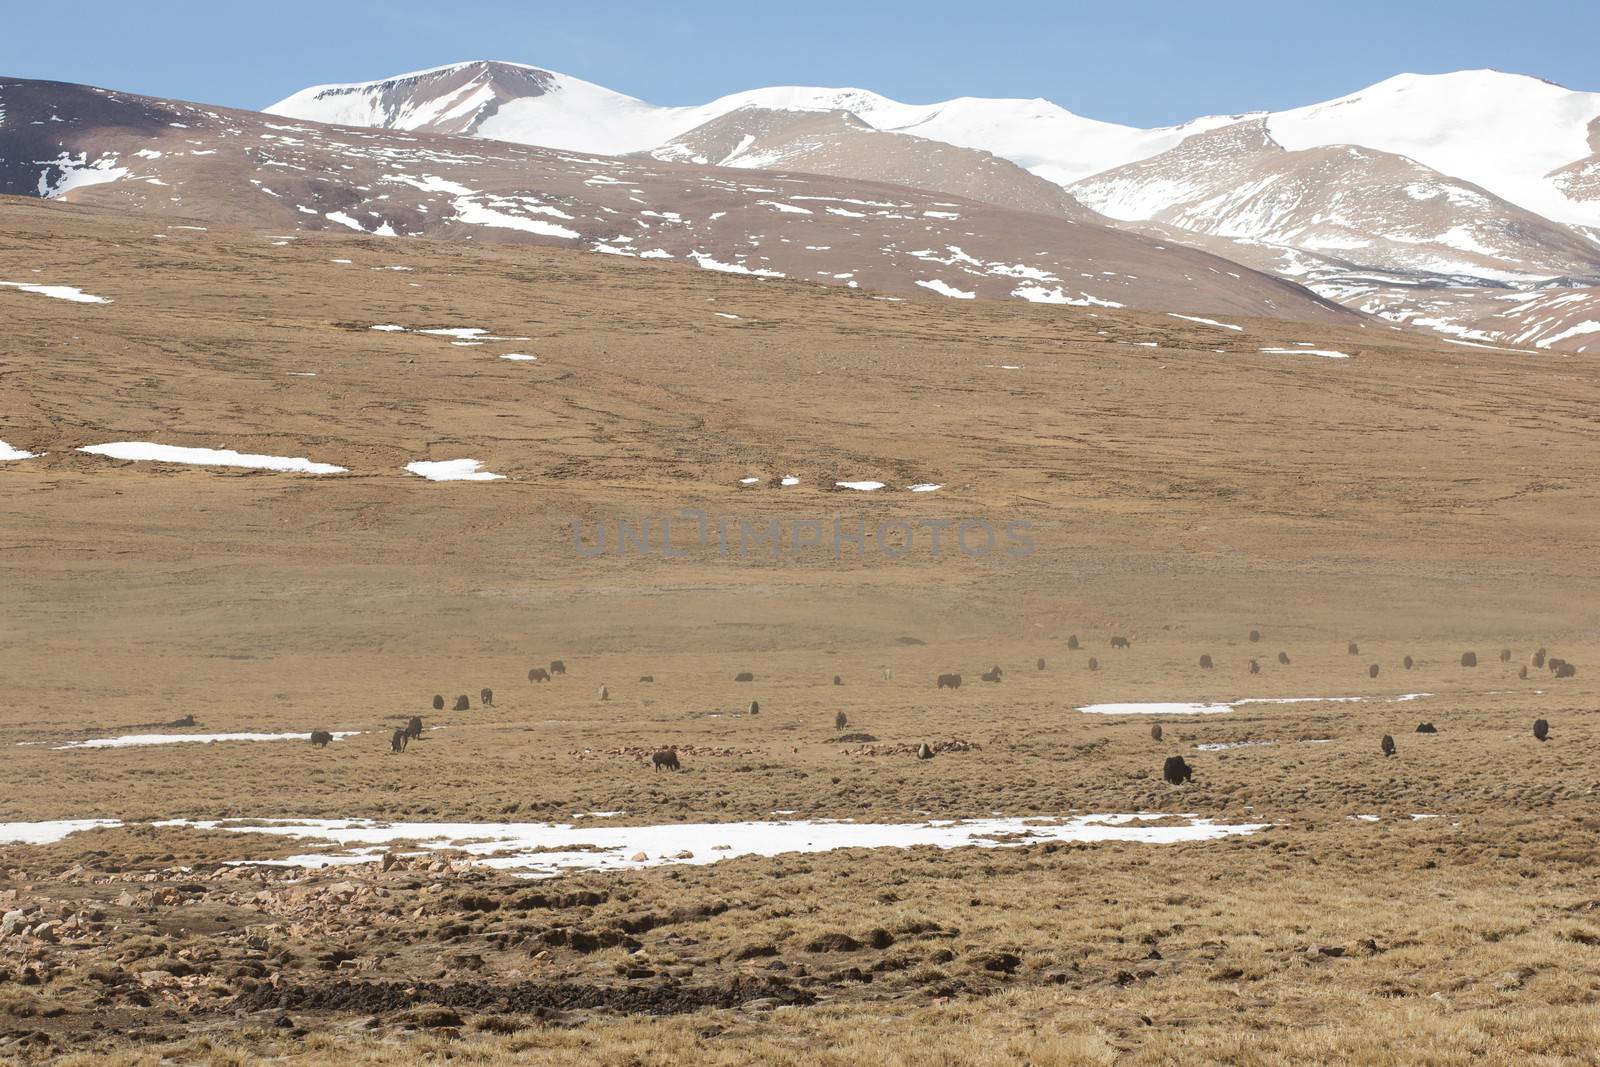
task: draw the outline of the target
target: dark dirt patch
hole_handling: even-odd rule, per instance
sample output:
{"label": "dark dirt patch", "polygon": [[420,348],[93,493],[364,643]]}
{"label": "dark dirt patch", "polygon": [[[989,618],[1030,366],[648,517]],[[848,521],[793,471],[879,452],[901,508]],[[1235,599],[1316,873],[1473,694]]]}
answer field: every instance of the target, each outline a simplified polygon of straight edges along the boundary
{"label": "dark dirt patch", "polygon": [[737,979],[725,985],[596,986],[561,983],[492,984],[483,982],[431,983],[344,980],[318,985],[298,985],[275,989],[264,987],[241,995],[232,1005],[235,1011],[331,1011],[376,1014],[411,1010],[419,1003],[453,1009],[496,1014],[522,1014],[555,1011],[595,1010],[622,1014],[673,1015],[711,1008],[732,1008],[756,999],[768,999],[784,1005],[810,1005],[816,996],[780,981]]}

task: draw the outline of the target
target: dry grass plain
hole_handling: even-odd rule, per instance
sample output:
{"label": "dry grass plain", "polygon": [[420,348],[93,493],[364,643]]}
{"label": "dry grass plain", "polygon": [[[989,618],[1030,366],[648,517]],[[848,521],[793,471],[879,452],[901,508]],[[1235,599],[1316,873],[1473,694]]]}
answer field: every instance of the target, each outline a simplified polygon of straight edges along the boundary
{"label": "dry grass plain", "polygon": [[[132,825],[0,850],[2,904],[66,926],[0,940],[0,1057],[85,1063],[1244,1063],[1592,1063],[1600,1046],[1599,732],[1595,712],[1600,371],[1578,359],[1454,346],[1415,333],[1230,318],[1238,330],[1123,310],[912,300],[541,249],[207,230],[53,204],[0,202],[0,280],[76,285],[113,303],[83,305],[0,288],[0,439],[42,457],[0,464],[0,820],[117,818]],[[443,859],[325,870],[232,870],[225,861],[305,851],[294,842],[144,824],[172,817],[556,820],[607,810],[627,824],[765,819],[776,811],[869,821],[1146,810],[1272,825],[1255,835],[1186,844],[1032,844],[998,849],[852,850],[527,880]],[[686,510],[734,520],[1026,520],[1037,548],[1026,560],[912,552],[903,559],[578,556],[569,527]],[[351,472],[316,476],[111,461],[74,448],[124,439],[307,457]],[[365,731],[320,750],[298,742],[57,750],[193,714],[204,731]],[[1119,717],[1078,713],[1087,703],[1365,695],[1363,703],[1242,704],[1229,714]],[[834,727],[835,712],[881,742],[970,741],[932,760],[855,753]],[[404,473],[406,462],[471,457],[505,480],[438,484]],[[715,750],[662,775],[617,750],[668,744]],[[470,345],[373,326],[480,327],[503,339]],[[393,756],[387,734],[412,714],[443,728]],[[1574,679],[1520,669],[1541,646],[1579,665]],[[1196,768],[1191,785],[1165,786],[1160,761],[1178,753]],[[472,711],[433,713],[433,694],[472,693]],[[1264,354],[1305,341],[1353,358]],[[535,686],[525,673],[559,657],[569,673]],[[874,494],[824,488],[861,478],[890,484]],[[1215,752],[1197,744],[1273,741]]]}

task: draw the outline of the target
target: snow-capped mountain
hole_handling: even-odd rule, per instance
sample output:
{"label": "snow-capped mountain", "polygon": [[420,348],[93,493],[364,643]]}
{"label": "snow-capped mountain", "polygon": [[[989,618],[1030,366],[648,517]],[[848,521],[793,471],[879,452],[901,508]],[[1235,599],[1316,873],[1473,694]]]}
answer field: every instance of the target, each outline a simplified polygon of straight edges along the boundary
{"label": "snow-capped mountain", "polygon": [[309,87],[265,109],[267,113],[320,122],[469,135],[576,151],[627,154],[660,148],[693,129],[732,113],[848,111],[868,127],[990,152],[1059,185],[1170,149],[1191,134],[1235,121],[1238,117],[1209,117],[1171,128],[1143,129],[1083,118],[1046,100],[962,98],[926,105],[901,103],[866,90],[848,88],[774,87],[734,93],[692,108],[657,106],[568,75],[508,62],[472,61],[370,82]]}
{"label": "snow-capped mountain", "polygon": [[379,81],[310,87],[264,109],[267,114],[340,125],[370,126],[407,131],[458,134],[573,151],[618,155],[648,151],[727,113],[748,108],[794,111],[848,111],[858,114],[894,104],[884,98],[858,90],[776,88],[739,93],[696,107],[658,107],[572,76],[515,63],[474,61],[400,75]]}
{"label": "snow-capped mountain", "polygon": [[1472,183],[1526,209],[1566,224],[1600,226],[1600,198],[1572,194],[1551,178],[1555,172],[1600,150],[1600,93],[1576,92],[1540,79],[1490,70],[1474,70],[1435,75],[1402,74],[1336,100],[1269,115],[1266,127],[1275,141],[1290,151],[1341,144],[1351,144],[1408,157],[1433,170]]}
{"label": "snow-capped mountain", "polygon": [[[1484,318],[1484,299],[1600,281],[1600,246],[1579,232],[1510,203],[1477,186],[1440,174],[1404,156],[1344,145],[1288,151],[1271,138],[1265,119],[1255,119],[1193,137],[1169,152],[1077,182],[1072,190],[1085,204],[1121,221],[1154,225],[1168,239],[1220,238],[1200,245],[1281,276],[1296,278],[1318,293],[1365,312],[1482,341],[1507,340],[1506,329],[1488,333],[1474,323]],[[1521,341],[1543,342],[1546,332],[1518,327],[1508,333]]]}
{"label": "snow-capped mountain", "polygon": [[[1507,200],[1487,188],[1426,166],[1412,156],[1338,142],[1290,150],[1273,135],[1280,128],[1308,141],[1306,121],[1280,122],[1277,116],[1263,116],[1192,137],[1171,151],[1076,182],[1071,188],[1078,200],[1110,217],[1132,223],[1158,224],[1164,237],[1182,240],[1201,235],[1228,240],[1199,242],[1201,246],[1282,276],[1296,278],[1320,294],[1367,313],[1481,342],[1510,341],[1541,346],[1564,343],[1581,351],[1589,342],[1567,314],[1549,315],[1552,307],[1570,310],[1593,303],[1580,298],[1551,302],[1551,296],[1600,285],[1600,243],[1586,227],[1564,225]],[[1578,164],[1546,184],[1571,212],[1591,193],[1588,169]],[[1506,178],[1514,167],[1476,168],[1502,188],[1538,191]],[[1448,154],[1435,144],[1435,157]]]}
{"label": "snow-capped mountain", "polygon": [[[1203,117],[1178,126],[1145,130],[1081,117],[1044,100],[959,99],[910,105],[861,89],[773,87],[732,94],[699,106],[661,107],[563,73],[479,60],[368,82],[307,88],[268,109],[313,133],[304,147],[268,122],[239,162],[251,184],[291,203],[300,226],[352,225],[367,232],[465,236],[495,213],[521,220],[489,225],[495,238],[574,240],[600,251],[697,257],[747,270],[894,288],[1150,307],[1174,296],[1196,307],[1194,268],[1158,258],[1186,245],[1288,280],[1347,307],[1479,343],[1518,343],[1585,352],[1600,329],[1591,315],[1600,286],[1600,96],[1494,70],[1396,77],[1334,101],[1286,111]],[[239,200],[215,163],[155,161],[111,120],[92,138],[23,130],[35,156],[7,164],[40,195],[128,200],[128,181],[187,183],[173,205]],[[380,151],[410,162],[385,175],[356,162],[377,135],[354,126],[391,132]],[[808,206],[775,194],[825,177],[831,203]],[[595,184],[592,167],[626,166],[622,201]],[[770,226],[747,214],[744,194],[767,195]],[[272,217],[261,200],[227,210]],[[1289,303],[1288,291],[1249,298]],[[95,101],[76,101],[84,125]],[[952,278],[918,276],[933,265]],[[1032,226],[1054,242],[1029,242]],[[727,168],[764,176],[729,179]],[[795,247],[829,255],[794,258]]]}
{"label": "snow-capped mountain", "polygon": [[991,152],[1061,186],[1166,152],[1189,137],[1248,119],[1263,119],[1273,141],[1290,151],[1350,144],[1410,158],[1436,171],[1478,185],[1503,199],[1561,223],[1600,227],[1600,199],[1567,189],[1551,175],[1600,150],[1600,93],[1577,92],[1531,77],[1484,69],[1437,75],[1402,74],[1336,100],[1280,112],[1200,117],[1178,126],[1144,129],[1081,117],[1046,100],[959,98],[932,104],[905,104],[860,88],[775,87],[735,93],[695,107],[659,107],[565,74],[512,63],[473,61],[371,82],[309,87],[265,109],[270,113],[322,122],[473,135],[542,146],[619,154],[655,150],[698,126],[737,111],[847,111],[870,127]]}
{"label": "snow-capped mountain", "polygon": [[757,169],[780,168],[889,182],[1027,210],[1084,218],[1083,204],[1123,224],[1208,250],[1300,282],[1351,307],[1473,340],[1569,344],[1575,324],[1546,313],[1547,290],[1587,290],[1600,284],[1600,93],[1575,92],[1535,78],[1489,70],[1400,75],[1339,99],[1285,111],[1198,118],[1178,126],[1145,130],[1084,118],[1047,101],[962,98],[926,105],[900,103],[867,90],[783,87],[744,91],[695,107],[658,107],[566,75],[513,64],[473,62],[373,82],[306,89],[268,110],[322,121],[474,135],[575,150],[648,154],[663,160]]}
{"label": "snow-capped mountain", "polygon": [[1183,230],[1280,248],[1286,255],[1285,272],[1292,271],[1294,251],[1340,256],[1369,267],[1472,276],[1586,274],[1600,272],[1600,248],[1568,228],[1508,202],[1475,185],[1439,173],[1405,156],[1347,144],[1288,150],[1271,136],[1269,120],[1261,117],[1192,137],[1168,152],[1076,182],[1071,190],[1087,205],[1118,221],[1159,221]]}
{"label": "snow-capped mountain", "polygon": [[[734,169],[636,156],[620,157],[450,135],[335,126],[59,83],[0,80],[0,194],[41,196],[179,220],[269,226],[287,242],[298,230],[539,244],[757,277],[952,299],[999,298],[1038,303],[1352,322],[1356,316],[1292,283],[1244,268],[1233,261],[1108,226],[1101,217],[1072,206],[1082,220],[1067,216],[1068,197],[1029,210],[857,178],[771,170]],[[913,150],[907,160],[957,154],[970,167],[979,153],[868,130]],[[1039,182],[1007,162],[990,160],[1010,177]],[[412,109],[419,101],[391,98],[386,105]],[[838,111],[811,115],[835,122]]]}

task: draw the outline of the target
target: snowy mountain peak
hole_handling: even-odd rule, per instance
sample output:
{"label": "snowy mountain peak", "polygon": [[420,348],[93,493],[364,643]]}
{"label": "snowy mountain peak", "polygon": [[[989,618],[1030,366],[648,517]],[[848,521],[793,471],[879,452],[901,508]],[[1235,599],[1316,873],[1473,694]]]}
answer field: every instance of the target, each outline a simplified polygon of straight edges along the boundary
{"label": "snowy mountain peak", "polygon": [[1569,93],[1573,91],[1555,82],[1536,76],[1490,68],[1474,68],[1447,72],[1428,74],[1413,72],[1402,72],[1378,82],[1351,96],[1387,91],[1394,92],[1414,90],[1447,92],[1470,88],[1486,89],[1498,92],[1553,90],[1560,93]]}
{"label": "snowy mountain peak", "polygon": [[368,82],[324,85],[307,88],[267,108],[267,113],[334,124],[496,137],[492,127],[503,108],[548,96],[575,97],[567,111],[624,111],[650,107],[637,100],[571,76],[523,64],[482,60],[459,63]]}
{"label": "snowy mountain peak", "polygon": [[309,87],[264,110],[269,114],[292,104],[299,106],[308,101],[333,100],[345,97],[414,90],[420,87],[436,92],[471,81],[499,82],[511,86],[542,92],[568,76],[529,65],[507,61],[469,60],[395,75],[370,81],[326,84]]}
{"label": "snowy mountain peak", "polygon": [[1203,118],[1180,126],[1148,130],[1085,118],[1043,98],[1007,99],[964,97],[928,104],[906,104],[861,88],[776,86],[733,93],[696,107],[659,107],[565,74],[513,63],[473,61],[362,83],[317,86],[301,91],[265,109],[271,114],[336,124],[471,135],[547,147],[612,154],[647,153],[704,124],[740,110],[848,112],[877,130],[911,134],[960,147],[992,152],[1058,184],[1165,151],[1189,135],[1236,121],[1242,116]]}
{"label": "snowy mountain peak", "polygon": [[1401,74],[1335,100],[1272,114],[1268,125],[1273,137],[1291,151],[1337,144],[1355,144],[1411,158],[1433,170],[1472,182],[1513,203],[1560,222],[1583,225],[1600,225],[1600,205],[1572,202],[1545,176],[1591,153],[1590,128],[1600,114],[1600,93],[1576,92],[1538,78],[1492,70],[1469,70],[1435,75]]}

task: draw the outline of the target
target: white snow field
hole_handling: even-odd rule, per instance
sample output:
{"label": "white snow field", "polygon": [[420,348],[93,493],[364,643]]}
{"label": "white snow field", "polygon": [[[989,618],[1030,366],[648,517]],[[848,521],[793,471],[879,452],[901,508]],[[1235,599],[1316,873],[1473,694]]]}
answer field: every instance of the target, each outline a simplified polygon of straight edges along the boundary
{"label": "white snow field", "polygon": [[1259,350],[1265,354],[1307,355],[1333,359],[1346,359],[1351,358],[1349,354],[1335,350],[1306,348],[1264,347]]}
{"label": "white snow field", "polygon": [[432,481],[482,481],[503,480],[505,476],[482,470],[483,462],[468,458],[443,461],[415,461],[406,465],[406,471]]}
{"label": "white snow field", "polygon": [[1239,698],[1227,701],[1207,702],[1134,702],[1092,704],[1078,707],[1079,712],[1094,714],[1121,715],[1190,715],[1227,713],[1245,705],[1260,704],[1340,703],[1359,702],[1407,702],[1433,696],[1429,693],[1408,693],[1392,697],[1341,696],[1327,697]]}
{"label": "white snow field", "polygon": [[524,872],[533,877],[547,877],[568,871],[633,869],[670,863],[708,864],[738,856],[825,852],[843,848],[996,847],[1042,841],[1118,841],[1154,844],[1209,840],[1258,832],[1267,824],[1222,824],[1198,816],[1151,813],[938,820],[906,824],[800,820],[673,824],[629,827],[535,823],[384,823],[355,819],[260,820],[248,822],[171,820],[154,824],[294,837],[338,846],[340,851],[304,854],[272,863],[310,867],[369,861],[395,843],[412,843],[417,851],[460,850],[488,867]]}
{"label": "white snow field", "polygon": [[[196,743],[296,741],[310,741],[311,733],[283,733],[150,734],[133,734],[71,742],[53,747],[58,750],[117,748]],[[331,731],[331,737],[336,741],[359,735],[362,731]]]}
{"label": "white snow field", "polygon": [[78,819],[28,822],[0,823],[0,844],[48,844],[56,842],[74,833],[102,827],[116,827],[121,825],[120,820],[102,819]]}
{"label": "white snow field", "polygon": [[322,474],[347,473],[347,468],[331,464],[314,462],[304,458],[241,453],[231,450],[174,446],[143,442],[113,442],[79,448],[78,451],[122,460],[246,468],[295,473]]}
{"label": "white snow field", "polygon": [[16,289],[25,292],[78,303],[101,304],[111,303],[110,299],[86,293],[77,287],[61,285],[50,285],[9,281],[0,281],[0,287]]}

